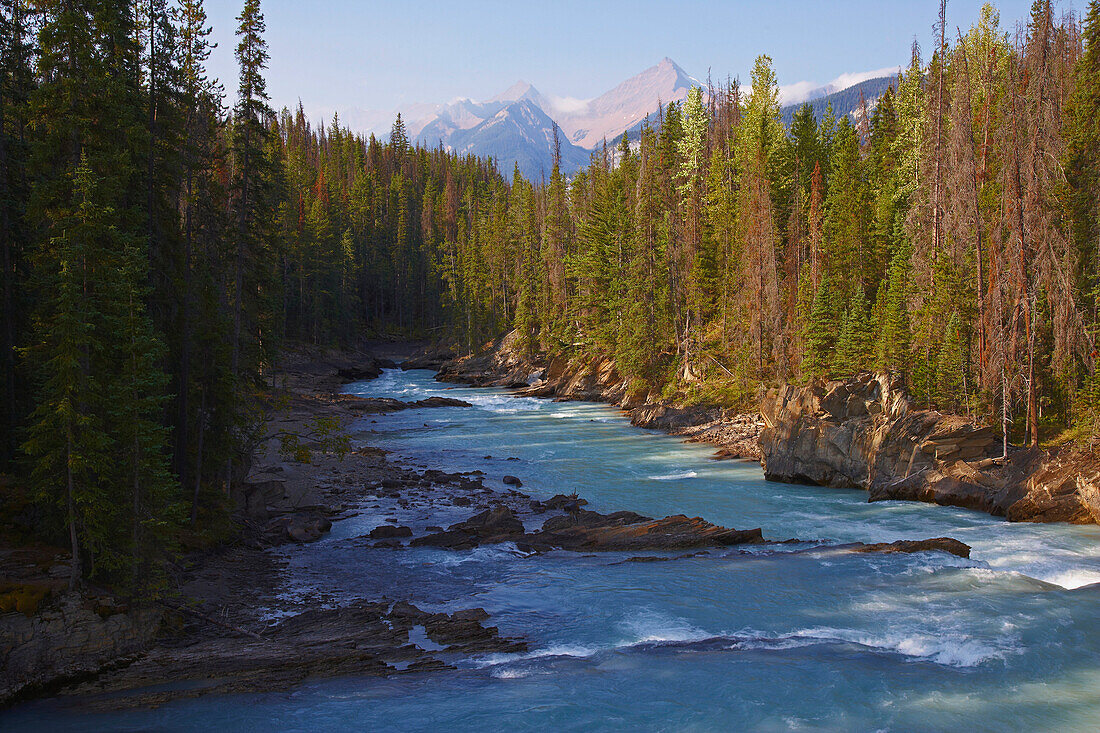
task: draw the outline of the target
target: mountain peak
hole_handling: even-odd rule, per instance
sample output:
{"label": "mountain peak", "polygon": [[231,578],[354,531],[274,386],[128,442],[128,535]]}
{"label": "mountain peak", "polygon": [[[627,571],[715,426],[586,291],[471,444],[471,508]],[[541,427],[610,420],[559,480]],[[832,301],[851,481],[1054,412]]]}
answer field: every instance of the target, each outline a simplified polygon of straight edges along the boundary
{"label": "mountain peak", "polygon": [[658,105],[686,99],[689,89],[698,82],[689,76],[670,57],[665,57],[655,65],[648,68],[623,82],[608,92],[590,101],[582,110],[570,115],[562,115],[558,122],[571,141],[583,148],[594,149],[605,139],[613,141],[657,109]]}
{"label": "mountain peak", "polygon": [[507,102],[516,101],[522,99],[536,99],[542,95],[529,83],[523,80],[518,80],[507,89],[496,96],[486,101],[493,102]]}

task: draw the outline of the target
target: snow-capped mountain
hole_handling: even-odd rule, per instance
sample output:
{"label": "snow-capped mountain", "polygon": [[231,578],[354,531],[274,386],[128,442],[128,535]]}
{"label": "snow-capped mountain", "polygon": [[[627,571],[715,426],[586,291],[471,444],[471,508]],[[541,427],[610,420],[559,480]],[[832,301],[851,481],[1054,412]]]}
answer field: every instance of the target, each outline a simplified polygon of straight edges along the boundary
{"label": "snow-capped mountain", "polygon": [[[443,125],[436,126],[441,119],[428,125],[418,139],[425,144],[438,144],[441,138],[446,148],[461,155],[470,154],[493,157],[501,173],[508,177],[516,165],[527,179],[536,180],[551,172],[553,164],[554,134],[555,123],[537,103],[527,96],[518,100],[486,103],[481,109],[498,108],[496,112],[471,127],[453,130],[445,137],[426,137],[444,131]],[[562,171],[569,174],[588,164],[590,152],[574,145],[559,135]]]}
{"label": "snow-capped mountain", "polygon": [[654,115],[660,105],[685,99],[691,86],[698,83],[670,59],[665,58],[658,64],[625,81],[603,95],[587,100],[547,97],[526,81],[519,81],[493,98],[480,102],[461,100],[432,109],[424,118],[405,120],[411,135],[421,144],[434,147],[440,144],[451,151],[494,157],[502,173],[508,175],[517,163],[523,175],[535,179],[548,174],[552,168],[554,125],[559,126],[562,170],[570,174],[588,163],[591,152],[606,139],[612,146],[624,132],[636,127],[648,115]]}
{"label": "snow-capped mountain", "polygon": [[573,143],[590,150],[600,146],[605,139],[613,145],[622,134],[638,125],[648,115],[653,115],[661,104],[685,100],[691,87],[701,85],[698,81],[689,76],[673,61],[666,57],[656,65],[625,81],[606,93],[587,102],[580,109],[560,113],[556,119]]}
{"label": "snow-capped mountain", "polygon": [[[448,104],[411,105],[401,109],[410,137],[425,147],[441,146],[450,151],[494,158],[501,173],[508,177],[516,165],[526,178],[534,180],[549,175],[553,164],[554,128],[558,126],[562,169],[568,176],[589,163],[592,152],[606,142],[613,147],[625,132],[633,139],[647,115],[653,121],[660,106],[685,100],[691,87],[702,84],[667,57],[655,65],[630,78],[600,96],[588,100],[545,95],[529,83],[522,80],[484,102],[461,98]],[[846,91],[864,91],[870,104],[891,80],[887,78],[867,78],[876,72],[844,75],[825,85],[804,82],[781,88],[783,103],[810,101],[819,115],[828,100],[838,115],[854,112],[859,97]],[[789,122],[794,105],[783,108],[784,122]]]}

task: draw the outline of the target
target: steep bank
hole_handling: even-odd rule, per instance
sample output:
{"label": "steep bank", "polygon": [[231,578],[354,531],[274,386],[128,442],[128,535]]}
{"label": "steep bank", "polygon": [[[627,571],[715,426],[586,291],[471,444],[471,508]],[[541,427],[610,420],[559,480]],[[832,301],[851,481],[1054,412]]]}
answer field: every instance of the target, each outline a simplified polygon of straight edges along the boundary
{"label": "steep bank", "polygon": [[760,437],[763,466],[767,480],[869,490],[869,501],[892,499],[917,500],[984,511],[1014,521],[1097,523],[1100,519],[1100,462],[1089,454],[1071,451],[1011,450],[1007,459],[1002,461],[1003,446],[992,429],[959,416],[914,408],[898,383],[885,376],[865,373],[851,379],[801,387],[789,386],[770,390],[761,406],[766,425]]}
{"label": "steep bank", "polygon": [[738,458],[760,460],[758,437],[765,424],[758,415],[710,405],[681,405],[662,399],[659,393],[631,391],[629,382],[619,373],[613,360],[605,356],[593,357],[564,353],[547,358],[525,356],[517,346],[517,333],[511,332],[475,354],[455,357],[445,348],[426,350],[402,364],[402,368],[437,368],[439,381],[511,388],[520,396],[544,397],[564,401],[591,401],[612,404],[626,412],[635,426],[658,430],[683,437],[690,442],[705,442],[716,446],[715,458],[725,459]]}

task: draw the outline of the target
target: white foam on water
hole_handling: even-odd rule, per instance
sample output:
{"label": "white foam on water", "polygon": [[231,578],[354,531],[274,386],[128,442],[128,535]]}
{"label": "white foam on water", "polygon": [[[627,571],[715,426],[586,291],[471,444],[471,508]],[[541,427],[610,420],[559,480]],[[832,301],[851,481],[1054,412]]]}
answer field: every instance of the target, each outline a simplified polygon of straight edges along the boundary
{"label": "white foam on water", "polygon": [[639,644],[661,642],[676,642],[699,641],[715,637],[715,635],[704,631],[692,625],[684,619],[672,616],[650,609],[643,609],[622,623],[622,627],[632,635],[618,646],[631,646]]}
{"label": "white foam on water", "polygon": [[523,398],[507,395],[487,394],[477,394],[463,398],[477,408],[486,411],[501,414],[512,414],[523,412],[534,411],[540,409],[540,403],[532,398]]}
{"label": "white foam on water", "polygon": [[[513,541],[498,544],[478,546],[470,550],[437,550],[440,554],[439,559],[433,559],[431,564],[437,564],[448,567],[452,567],[469,563],[493,562],[507,559],[527,557],[534,553],[520,550]],[[422,565],[426,562],[420,553],[409,553],[397,559],[403,565]]]}
{"label": "white foam on water", "polygon": [[504,665],[517,662],[554,657],[569,657],[581,659],[591,657],[600,650],[580,645],[558,644],[522,653],[491,654],[477,657],[471,660],[476,668],[483,668]]}
{"label": "white foam on water", "polygon": [[1053,572],[1046,580],[1051,583],[1062,587],[1066,589],[1075,589],[1100,582],[1100,570],[1077,568],[1075,569],[1069,569],[1059,572]]}
{"label": "white foam on water", "polygon": [[662,481],[669,480],[676,480],[694,478],[699,474],[695,471],[689,470],[681,472],[659,475],[654,475],[648,476],[649,479]]}
{"label": "white foam on water", "polygon": [[1004,658],[1008,653],[1015,651],[1015,647],[1010,645],[998,648],[982,641],[951,632],[928,634],[916,632],[889,632],[878,634],[861,630],[826,627],[796,630],[784,638],[809,640],[823,643],[836,642],[851,643],[877,650],[897,653],[907,657],[928,661],[943,665],[964,668],[976,667],[987,661]]}

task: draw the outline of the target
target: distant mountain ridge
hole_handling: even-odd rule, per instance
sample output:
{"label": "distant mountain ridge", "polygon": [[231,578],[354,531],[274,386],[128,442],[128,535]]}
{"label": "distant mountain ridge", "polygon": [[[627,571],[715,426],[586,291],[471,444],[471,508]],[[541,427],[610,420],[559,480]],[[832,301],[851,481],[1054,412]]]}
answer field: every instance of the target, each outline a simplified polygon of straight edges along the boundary
{"label": "distant mountain ridge", "polygon": [[[522,79],[491,99],[478,102],[463,98],[446,105],[419,105],[405,121],[411,137],[420,145],[493,158],[502,174],[508,176],[516,166],[527,179],[536,180],[549,175],[553,165],[554,127],[558,128],[562,171],[568,176],[587,165],[593,152],[606,141],[610,147],[625,133],[634,140],[645,118],[655,120],[660,106],[685,100],[691,87],[702,85],[668,57],[599,96],[588,100],[549,98]],[[845,89],[829,93],[835,86],[818,87],[805,93],[819,118],[830,101],[837,116],[857,111],[861,91],[871,106],[896,79],[884,76],[863,81]],[[800,103],[782,107],[783,123],[788,125]]]}
{"label": "distant mountain ridge", "polygon": [[813,109],[816,118],[820,121],[830,103],[838,119],[844,115],[849,115],[855,122],[860,105],[861,94],[866,101],[869,109],[873,110],[879,98],[890,88],[897,89],[897,76],[884,76],[869,79],[841,90],[823,96],[819,96],[800,103],[787,105],[781,108],[781,119],[784,126],[790,127],[795,112],[805,104],[809,104]]}

